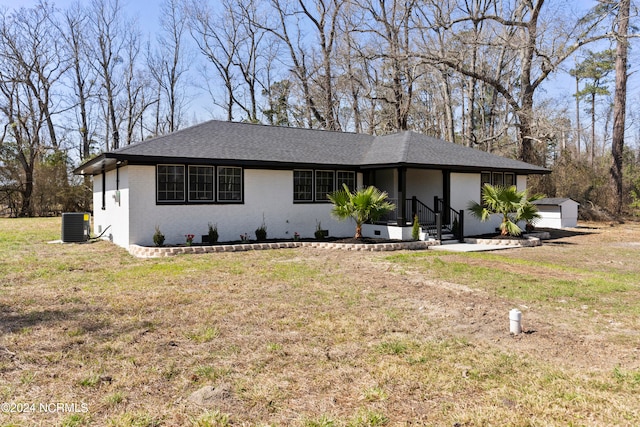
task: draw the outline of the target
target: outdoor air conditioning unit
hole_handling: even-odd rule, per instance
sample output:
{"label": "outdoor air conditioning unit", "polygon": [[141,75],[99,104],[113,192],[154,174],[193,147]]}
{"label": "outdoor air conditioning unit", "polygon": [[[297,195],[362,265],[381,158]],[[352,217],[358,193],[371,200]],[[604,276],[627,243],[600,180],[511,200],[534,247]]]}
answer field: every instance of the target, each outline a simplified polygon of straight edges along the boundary
{"label": "outdoor air conditioning unit", "polygon": [[64,242],[83,242],[88,240],[90,235],[90,214],[81,212],[74,212],[70,213],[62,213],[62,236],[61,240]]}

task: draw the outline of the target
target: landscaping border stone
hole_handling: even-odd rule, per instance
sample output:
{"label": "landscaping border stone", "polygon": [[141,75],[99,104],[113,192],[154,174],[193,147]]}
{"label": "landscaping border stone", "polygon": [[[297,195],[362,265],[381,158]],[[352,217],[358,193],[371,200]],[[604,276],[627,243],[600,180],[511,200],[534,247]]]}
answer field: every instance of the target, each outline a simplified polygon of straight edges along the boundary
{"label": "landscaping border stone", "polygon": [[523,239],[509,239],[507,238],[503,239],[473,238],[464,238],[465,243],[474,244],[489,245],[504,246],[527,247],[541,246],[541,238],[529,236]]}
{"label": "landscaping border stone", "polygon": [[244,251],[307,247],[338,250],[363,251],[386,251],[409,250],[421,250],[438,243],[435,241],[414,241],[383,243],[359,244],[331,242],[308,242],[290,241],[288,242],[266,243],[240,244],[233,245],[191,246],[155,247],[151,247],[136,245],[129,245],[129,252],[134,256],[141,258],[155,258],[171,256],[182,254],[192,253],[237,252]]}

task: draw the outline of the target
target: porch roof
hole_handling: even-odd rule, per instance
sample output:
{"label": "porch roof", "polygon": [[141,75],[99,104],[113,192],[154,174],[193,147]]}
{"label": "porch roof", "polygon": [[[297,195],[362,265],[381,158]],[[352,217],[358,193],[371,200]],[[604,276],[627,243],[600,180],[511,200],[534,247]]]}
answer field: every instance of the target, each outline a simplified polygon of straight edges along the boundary
{"label": "porch roof", "polygon": [[500,156],[410,131],[373,138],[370,150],[366,153],[362,166],[373,166],[402,164],[408,166],[432,168],[436,169],[469,170],[505,170],[528,174],[540,174],[549,173],[548,169],[520,161]]}
{"label": "porch roof", "polygon": [[357,169],[404,166],[426,168],[460,170],[507,170],[522,174],[534,174],[549,173],[547,169],[423,135],[411,131],[381,136],[341,132],[218,121],[210,121],[169,134],[153,138],[106,153],[86,162],[75,170],[75,174],[95,174],[114,166],[118,162],[127,161],[134,164],[181,163],[206,163],[231,164],[260,167],[339,167]]}

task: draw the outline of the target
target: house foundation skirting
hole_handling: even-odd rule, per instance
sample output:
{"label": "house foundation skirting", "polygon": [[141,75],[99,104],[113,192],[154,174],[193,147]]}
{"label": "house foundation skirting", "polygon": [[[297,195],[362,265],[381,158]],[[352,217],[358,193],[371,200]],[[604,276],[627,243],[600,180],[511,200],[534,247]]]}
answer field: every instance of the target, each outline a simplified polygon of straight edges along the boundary
{"label": "house foundation skirting", "polygon": [[389,243],[359,244],[328,242],[298,242],[294,241],[292,242],[238,244],[230,245],[194,246],[158,247],[150,247],[135,245],[129,245],[129,252],[136,257],[145,258],[152,258],[172,256],[183,254],[198,254],[224,252],[239,252],[243,251],[277,249],[305,247],[357,251],[385,251],[408,250],[417,250],[426,249],[431,245],[438,244],[434,241],[405,241]]}

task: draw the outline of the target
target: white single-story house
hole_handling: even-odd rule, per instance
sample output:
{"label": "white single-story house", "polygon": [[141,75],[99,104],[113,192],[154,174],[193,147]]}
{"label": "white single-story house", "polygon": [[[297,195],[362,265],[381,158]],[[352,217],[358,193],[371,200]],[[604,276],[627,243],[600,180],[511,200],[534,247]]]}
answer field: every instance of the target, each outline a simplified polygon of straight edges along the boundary
{"label": "white single-story house", "polygon": [[153,246],[153,234],[157,226],[165,236],[165,244],[182,244],[189,233],[195,235],[194,243],[200,243],[210,224],[218,225],[219,241],[238,241],[243,234],[255,240],[255,230],[263,224],[267,226],[267,238],[311,238],[318,227],[335,237],[351,237],[356,229],[351,221],[341,222],[332,217],[326,195],[346,184],[351,188],[373,185],[387,192],[397,208],[382,223],[363,229],[365,235],[385,237],[410,237],[412,217],[417,214],[425,229],[433,230],[437,212],[443,227],[456,230],[460,237],[494,231],[500,219],[482,223],[464,212],[470,200],[480,201],[481,189],[484,183],[514,185],[521,189],[526,188],[528,174],[548,174],[547,169],[409,131],[383,136],[217,121],[210,121],[104,153],[80,165],[74,173],[93,176],[94,234],[103,233],[116,244],[126,248],[133,244]]}
{"label": "white single-story house", "polygon": [[534,202],[537,208],[541,218],[535,222],[535,227],[540,227],[558,229],[577,226],[578,214],[578,209],[579,203],[569,198],[543,198]]}

